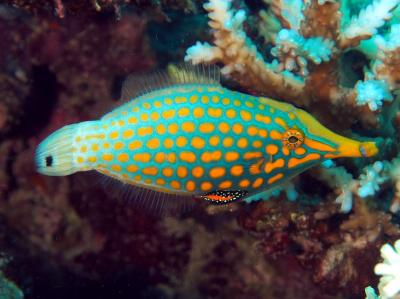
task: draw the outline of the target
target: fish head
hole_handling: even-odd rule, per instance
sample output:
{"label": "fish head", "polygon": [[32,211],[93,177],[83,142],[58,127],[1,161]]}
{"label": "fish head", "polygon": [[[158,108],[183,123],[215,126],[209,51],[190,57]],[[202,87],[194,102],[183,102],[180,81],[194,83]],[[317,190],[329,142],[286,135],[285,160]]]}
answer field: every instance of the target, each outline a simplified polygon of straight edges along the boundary
{"label": "fish head", "polygon": [[296,116],[298,130],[303,133],[304,138],[303,142],[305,147],[320,155],[323,159],[329,159],[345,157],[355,158],[362,157],[372,157],[378,153],[378,149],[375,142],[364,142],[345,137],[333,132],[324,126],[308,113],[305,111],[297,108],[294,113]]}

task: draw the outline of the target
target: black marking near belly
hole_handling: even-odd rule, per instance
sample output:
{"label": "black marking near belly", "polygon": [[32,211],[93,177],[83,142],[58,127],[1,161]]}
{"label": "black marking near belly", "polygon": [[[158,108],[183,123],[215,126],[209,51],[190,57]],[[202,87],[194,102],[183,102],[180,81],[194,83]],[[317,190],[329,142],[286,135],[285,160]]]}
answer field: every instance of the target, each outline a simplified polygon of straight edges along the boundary
{"label": "black marking near belly", "polygon": [[243,190],[217,190],[204,194],[199,197],[203,199],[211,202],[217,204],[224,204],[230,202],[231,202],[242,199],[248,192],[249,191]]}

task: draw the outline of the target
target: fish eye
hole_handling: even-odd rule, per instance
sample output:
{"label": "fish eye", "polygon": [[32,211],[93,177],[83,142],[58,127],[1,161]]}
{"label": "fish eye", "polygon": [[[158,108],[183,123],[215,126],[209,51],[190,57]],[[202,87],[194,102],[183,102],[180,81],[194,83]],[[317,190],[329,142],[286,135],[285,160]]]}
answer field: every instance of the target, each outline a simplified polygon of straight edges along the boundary
{"label": "fish eye", "polygon": [[50,155],[46,157],[45,159],[46,165],[46,167],[51,167],[53,163],[53,157]]}
{"label": "fish eye", "polygon": [[291,150],[295,149],[302,145],[304,141],[304,136],[302,132],[296,129],[290,129],[283,133],[282,141],[284,146]]}

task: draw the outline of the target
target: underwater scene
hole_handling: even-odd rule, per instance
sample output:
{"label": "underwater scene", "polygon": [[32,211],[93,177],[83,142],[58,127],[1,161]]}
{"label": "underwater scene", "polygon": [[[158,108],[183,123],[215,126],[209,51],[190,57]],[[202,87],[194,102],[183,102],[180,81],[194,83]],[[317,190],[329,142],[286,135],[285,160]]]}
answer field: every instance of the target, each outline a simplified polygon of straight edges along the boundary
{"label": "underwater scene", "polygon": [[0,299],[157,299],[200,298],[259,299],[400,299],[400,13],[400,0],[2,0],[0,4]]}

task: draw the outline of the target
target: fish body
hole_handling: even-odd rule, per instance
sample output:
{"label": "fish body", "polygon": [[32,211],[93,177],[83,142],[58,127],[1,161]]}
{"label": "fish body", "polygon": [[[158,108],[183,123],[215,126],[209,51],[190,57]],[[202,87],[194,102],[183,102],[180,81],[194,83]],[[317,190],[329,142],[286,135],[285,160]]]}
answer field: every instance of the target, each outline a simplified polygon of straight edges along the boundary
{"label": "fish body", "polygon": [[149,92],[130,101],[97,120],[70,125],[55,132],[39,145],[36,158],[39,172],[52,175],[64,175],[79,171],[94,170],[129,184],[164,193],[204,198],[214,202],[225,202],[247,197],[272,188],[309,168],[326,160],[338,157],[352,157],[373,156],[377,151],[375,144],[370,142],[360,142],[343,137],[328,130],[306,112],[293,106],[267,98],[254,96],[230,90],[214,83],[200,84],[190,82],[162,88]]}

